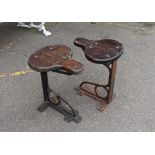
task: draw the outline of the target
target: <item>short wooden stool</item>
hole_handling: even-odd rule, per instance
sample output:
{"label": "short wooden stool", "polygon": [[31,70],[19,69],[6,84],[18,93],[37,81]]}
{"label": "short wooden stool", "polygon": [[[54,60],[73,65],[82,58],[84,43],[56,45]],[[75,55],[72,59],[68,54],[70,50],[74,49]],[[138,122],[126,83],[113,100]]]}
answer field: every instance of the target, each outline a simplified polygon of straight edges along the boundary
{"label": "short wooden stool", "polygon": [[[98,110],[103,111],[107,105],[108,104],[109,104],[112,99],[114,84],[116,70],[117,60],[122,54],[123,52],[123,48],[122,44],[115,40],[110,39],[96,40],[90,40],[83,38],[76,38],[74,42],[75,45],[81,47],[83,50],[85,54],[85,57],[90,61],[97,64],[103,64],[109,71],[109,79],[107,84],[105,85],[103,85],[95,83],[85,81],[81,83],[79,87],[74,89],[77,90],[80,94],[81,95],[86,95],[93,98],[97,100],[101,103],[98,109]],[[106,96],[104,97],[98,94],[98,88],[104,88],[106,91]],[[94,87],[94,91],[92,91],[90,90],[90,86],[92,86]]]}
{"label": "short wooden stool", "polygon": [[28,60],[28,64],[31,69],[35,71],[40,72],[41,76],[42,84],[43,89],[44,101],[42,105],[37,108],[41,112],[45,111],[48,107],[50,107],[54,109],[64,115],[64,120],[68,122],[73,121],[77,123],[81,121],[81,116],[78,115],[78,111],[73,109],[71,105],[61,97],[58,95],[49,87],[48,80],[47,72],[51,71],[54,72],[67,75],[76,75],[80,74],[83,70],[83,65],[79,62],[76,61],[71,58],[72,54],[71,50],[67,46],[61,45],[50,45],[52,46],[48,46],[36,51],[36,52],[32,54]]}

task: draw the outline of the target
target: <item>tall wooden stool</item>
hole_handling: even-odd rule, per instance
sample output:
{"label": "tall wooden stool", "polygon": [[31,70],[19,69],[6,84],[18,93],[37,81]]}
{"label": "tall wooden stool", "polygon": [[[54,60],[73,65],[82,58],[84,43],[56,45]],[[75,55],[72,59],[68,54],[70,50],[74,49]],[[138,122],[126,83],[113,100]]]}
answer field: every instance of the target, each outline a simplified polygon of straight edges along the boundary
{"label": "tall wooden stool", "polygon": [[32,54],[28,60],[28,64],[31,69],[35,71],[40,72],[41,76],[42,85],[43,89],[44,101],[42,105],[37,108],[41,112],[45,111],[48,107],[50,107],[54,109],[60,113],[64,115],[64,120],[68,122],[73,121],[77,123],[81,121],[81,116],[79,116],[78,111],[72,108],[70,104],[57,94],[49,87],[48,80],[47,72],[51,71],[54,72],[67,75],[76,75],[80,74],[83,70],[83,65],[79,62],[76,61],[71,58],[72,54],[71,50],[67,46],[61,45],[53,45],[45,47],[44,47]]}
{"label": "tall wooden stool", "polygon": [[[90,61],[97,64],[101,64],[105,66],[108,69],[109,73],[109,79],[107,84],[106,85],[102,85],[97,83],[94,83],[86,81],[82,82],[79,87],[75,88],[80,94],[81,95],[86,95],[95,99],[99,101],[100,103],[98,110],[103,111],[107,105],[108,104],[109,104],[112,99],[113,91],[114,87],[115,73],[116,73],[117,59],[121,56],[123,52],[123,48],[122,44],[115,40],[110,39],[96,40],[90,40],[83,38],[76,38],[74,42],[75,45],[81,47],[83,50],[85,54],[85,57]],[[106,90],[106,94],[105,97],[98,94],[98,88],[102,88]],[[94,87],[94,91],[92,91],[90,90],[90,86],[92,86]]]}

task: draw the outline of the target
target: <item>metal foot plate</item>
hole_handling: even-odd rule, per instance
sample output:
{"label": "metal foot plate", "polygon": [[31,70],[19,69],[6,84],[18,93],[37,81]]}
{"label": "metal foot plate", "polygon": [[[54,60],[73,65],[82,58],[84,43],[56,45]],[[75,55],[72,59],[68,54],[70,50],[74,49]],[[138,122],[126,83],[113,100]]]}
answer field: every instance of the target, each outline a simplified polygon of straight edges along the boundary
{"label": "metal foot plate", "polygon": [[74,113],[72,113],[72,111],[68,109],[67,109],[61,105],[62,104],[57,105],[49,101],[50,102],[45,102],[39,106],[37,110],[40,112],[44,112],[46,109],[50,107],[51,108],[64,115],[64,121],[69,122],[73,121],[73,122],[77,123],[81,122],[82,118],[83,117],[79,116],[79,112],[78,111],[74,109]]}
{"label": "metal foot plate", "polygon": [[82,117],[78,115],[80,113],[76,110],[74,110],[76,115],[77,116],[72,116],[68,115],[70,116],[66,115],[64,118],[64,120],[67,122],[71,122],[72,121],[76,123],[79,123],[82,119]]}

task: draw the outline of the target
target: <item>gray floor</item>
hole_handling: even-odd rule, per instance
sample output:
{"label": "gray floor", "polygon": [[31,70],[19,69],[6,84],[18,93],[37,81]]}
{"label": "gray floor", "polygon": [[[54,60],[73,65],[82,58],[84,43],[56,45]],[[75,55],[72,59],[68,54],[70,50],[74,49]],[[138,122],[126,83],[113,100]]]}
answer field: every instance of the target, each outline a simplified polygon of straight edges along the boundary
{"label": "gray floor", "polygon": [[[53,73],[49,73],[49,77],[51,87],[67,100],[78,110],[83,118],[81,122],[78,124],[72,122],[68,123],[63,121],[63,116],[52,109],[47,109],[44,113],[40,113],[36,110],[37,106],[41,104],[43,100],[40,77],[39,73],[29,73],[19,76],[0,78],[0,131],[83,131],[155,131],[155,48],[155,27],[148,23],[99,23],[95,24],[85,23],[47,23],[48,29],[53,33],[51,37],[46,37],[35,30],[31,29],[31,30],[19,28],[15,28],[15,24],[0,25],[0,33],[5,37],[0,37],[0,74],[9,73],[28,69],[27,62],[27,57],[36,50],[44,46],[51,44],[64,44],[70,47],[73,52],[73,57],[83,63],[85,69],[82,75],[74,76],[67,76]],[[115,87],[114,92],[116,96],[110,105],[106,109],[103,113],[96,110],[98,103],[90,98],[77,95],[73,88],[83,80],[87,80],[102,83],[107,81],[107,71],[103,66],[93,64],[86,60],[81,49],[73,45],[73,40],[77,37],[84,37],[90,39],[113,38],[123,43],[125,49],[123,55],[118,61],[118,65],[115,83]]]}

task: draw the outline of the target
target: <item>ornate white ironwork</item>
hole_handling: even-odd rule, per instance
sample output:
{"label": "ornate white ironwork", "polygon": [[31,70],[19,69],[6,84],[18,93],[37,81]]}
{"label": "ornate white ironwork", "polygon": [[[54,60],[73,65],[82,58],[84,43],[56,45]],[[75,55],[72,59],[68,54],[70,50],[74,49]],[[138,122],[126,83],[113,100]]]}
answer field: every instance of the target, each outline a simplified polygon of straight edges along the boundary
{"label": "ornate white ironwork", "polygon": [[38,25],[36,25],[32,22],[29,23],[31,24],[27,24],[24,22],[18,22],[17,26],[22,27],[31,28],[35,28],[39,31],[42,31],[45,36],[50,36],[51,34],[51,32],[46,30],[45,26],[45,22],[42,22]]}

